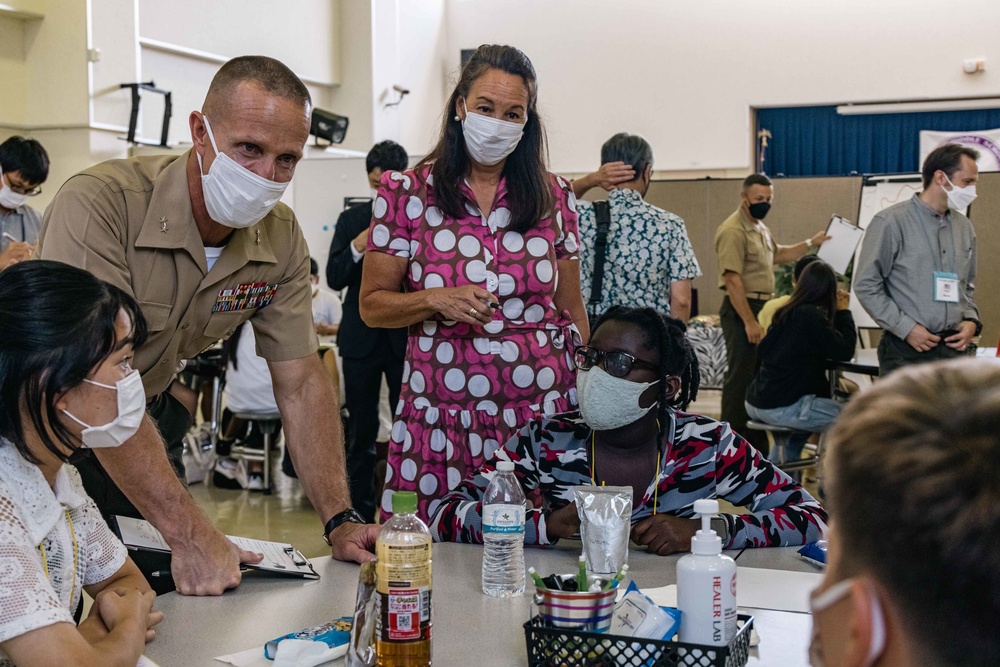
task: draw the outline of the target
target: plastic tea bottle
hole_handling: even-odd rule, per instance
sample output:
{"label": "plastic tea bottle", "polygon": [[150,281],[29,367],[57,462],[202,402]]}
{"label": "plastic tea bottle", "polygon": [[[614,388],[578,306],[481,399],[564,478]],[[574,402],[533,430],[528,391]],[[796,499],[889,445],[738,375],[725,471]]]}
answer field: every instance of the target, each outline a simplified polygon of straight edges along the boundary
{"label": "plastic tea bottle", "polygon": [[677,596],[678,608],[682,613],[679,637],[681,642],[708,645],[727,645],[735,636],[737,628],[737,606],[736,601],[737,571],[735,561],[731,558],[721,554],[722,543],[719,537],[711,528],[710,520],[720,511],[718,501],[713,499],[701,499],[694,502],[695,513],[700,515],[702,526],[692,539],[692,553],[681,558],[677,564]]}
{"label": "plastic tea bottle", "polygon": [[376,546],[377,559],[376,574],[376,653],[379,667],[425,667],[431,665],[431,605],[432,561],[431,556],[432,538],[428,527],[416,516],[417,498],[415,492],[396,492],[392,496],[393,517],[381,527]]}
{"label": "plastic tea bottle", "polygon": [[495,597],[508,597],[522,594],[525,590],[524,541],[524,526],[526,506],[525,495],[513,472],[514,464],[509,461],[497,461],[495,474],[486,491],[483,500],[483,535],[484,545],[482,569],[482,587],[485,594]]}

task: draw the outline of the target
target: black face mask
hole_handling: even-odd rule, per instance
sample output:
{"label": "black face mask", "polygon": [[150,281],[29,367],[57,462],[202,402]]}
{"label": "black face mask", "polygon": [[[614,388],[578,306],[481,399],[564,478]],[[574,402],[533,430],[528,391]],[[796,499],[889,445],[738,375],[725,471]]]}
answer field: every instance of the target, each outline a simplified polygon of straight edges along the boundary
{"label": "black face mask", "polygon": [[770,202],[760,202],[748,205],[748,210],[751,217],[757,220],[763,220],[767,215],[771,207]]}

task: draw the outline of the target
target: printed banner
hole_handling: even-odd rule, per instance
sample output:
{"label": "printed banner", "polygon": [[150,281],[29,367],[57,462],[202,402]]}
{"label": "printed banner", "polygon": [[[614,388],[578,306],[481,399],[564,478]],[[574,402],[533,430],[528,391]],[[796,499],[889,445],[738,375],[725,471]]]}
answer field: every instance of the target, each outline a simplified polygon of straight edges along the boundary
{"label": "printed banner", "polygon": [[977,150],[980,156],[977,162],[980,171],[1000,171],[1000,128],[996,129],[967,132],[920,131],[919,135],[920,153],[919,164],[922,165],[928,154],[936,148],[947,143],[958,143]]}

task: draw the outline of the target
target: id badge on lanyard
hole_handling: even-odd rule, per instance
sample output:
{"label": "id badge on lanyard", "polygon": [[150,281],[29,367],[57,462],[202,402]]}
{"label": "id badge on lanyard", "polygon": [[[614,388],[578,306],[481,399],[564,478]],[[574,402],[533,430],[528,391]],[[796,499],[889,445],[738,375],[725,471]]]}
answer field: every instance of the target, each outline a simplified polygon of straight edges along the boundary
{"label": "id badge on lanyard", "polygon": [[957,274],[948,272],[938,271],[933,272],[934,285],[933,298],[935,302],[952,303],[959,303],[959,279]]}

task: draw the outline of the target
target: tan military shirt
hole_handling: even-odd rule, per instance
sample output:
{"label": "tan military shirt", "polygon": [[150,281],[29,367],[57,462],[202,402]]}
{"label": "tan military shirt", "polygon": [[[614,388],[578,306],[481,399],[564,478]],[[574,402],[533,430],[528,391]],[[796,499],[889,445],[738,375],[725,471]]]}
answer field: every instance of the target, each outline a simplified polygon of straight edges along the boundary
{"label": "tan military shirt", "polygon": [[751,220],[740,208],[729,217],[718,228],[715,237],[715,245],[719,266],[719,289],[725,289],[724,273],[729,271],[739,274],[749,298],[762,298],[752,293],[772,295],[775,287],[773,261],[777,246],[764,222]]}
{"label": "tan military shirt", "polygon": [[37,256],[78,266],[132,294],[139,303],[150,328],[149,340],[136,352],[134,365],[141,373],[148,398],[165,391],[177,372],[182,359],[192,358],[219,340],[229,337],[240,323],[249,320],[254,328],[258,354],[271,361],[299,359],[315,353],[318,345],[311,314],[311,292],[308,249],[292,210],[280,202],[262,221],[249,228],[235,231],[210,272],[207,267],[206,252],[193,216],[186,172],[190,151],[181,156],[147,156],[101,163],[69,179],[46,210]]}

